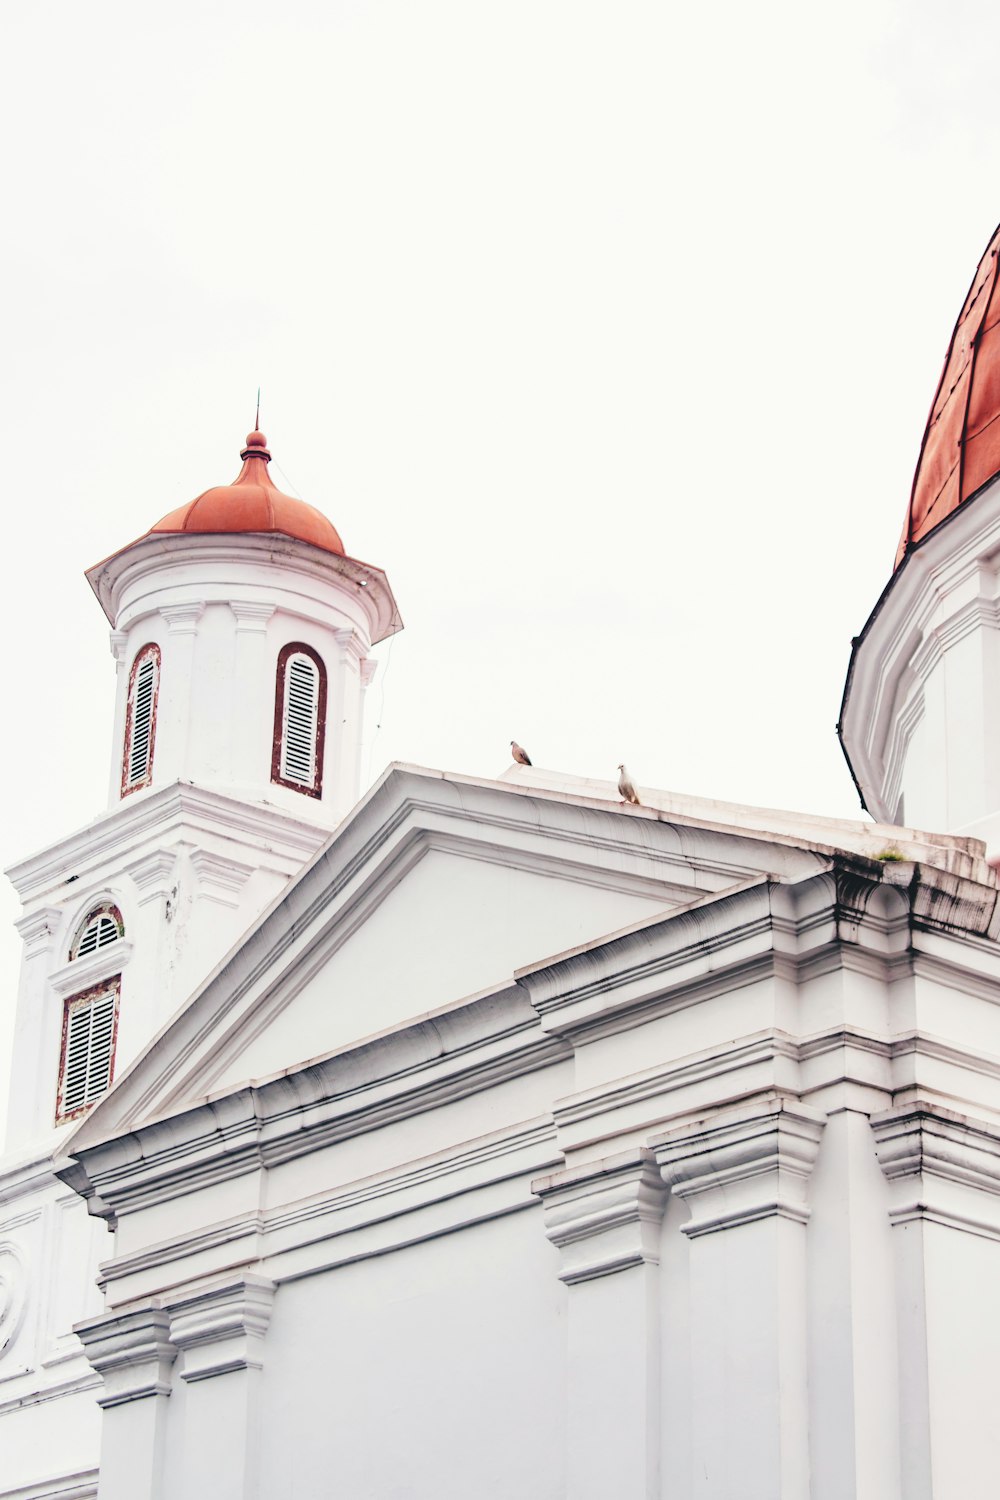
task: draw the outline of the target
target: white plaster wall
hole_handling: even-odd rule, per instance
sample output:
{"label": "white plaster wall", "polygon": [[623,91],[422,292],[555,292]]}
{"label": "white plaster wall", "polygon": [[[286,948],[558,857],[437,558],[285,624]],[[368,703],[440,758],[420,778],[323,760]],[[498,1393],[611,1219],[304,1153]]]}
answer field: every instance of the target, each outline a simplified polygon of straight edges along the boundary
{"label": "white plaster wall", "polygon": [[565,1290],[557,1279],[557,1255],[545,1238],[539,1209],[464,1229],[447,1237],[279,1287],[267,1339],[265,1383],[277,1396],[269,1402],[261,1436],[260,1495],[312,1500],[331,1494],[405,1500],[469,1500],[469,1496],[561,1500],[564,1491]]}
{"label": "white plaster wall", "polygon": [[659,900],[547,877],[499,864],[430,851],[287,1005],[212,1081],[213,1089],[268,1075],[487,988],[508,982],[517,968],[623,926],[663,906]]}
{"label": "white plaster wall", "polygon": [[99,1446],[99,1410],[94,1399],[95,1379],[71,1326],[81,1317],[98,1313],[103,1301],[96,1284],[97,1262],[113,1245],[105,1226],[87,1215],[84,1203],[55,1179],[45,1175],[30,1191],[11,1194],[0,1206],[0,1496],[38,1478],[72,1473],[96,1466]]}
{"label": "white plaster wall", "polygon": [[[901,1291],[919,1304],[922,1290],[927,1309],[927,1363],[930,1422],[928,1432],[934,1500],[962,1500],[989,1492],[996,1482],[1000,1453],[997,1431],[997,1413],[1000,1408],[1000,1363],[996,1357],[1000,1341],[1000,1243],[994,1240],[928,1222],[921,1227],[925,1257],[923,1289],[911,1280]],[[899,1226],[893,1233],[899,1235],[918,1226]]]}
{"label": "white plaster wall", "polygon": [[944,773],[947,763],[947,735],[945,685],[943,674],[937,673],[927,683],[915,690],[923,695],[924,712],[909,741],[900,784],[900,791],[904,800],[904,814],[907,824],[938,828],[948,827],[948,779]]}

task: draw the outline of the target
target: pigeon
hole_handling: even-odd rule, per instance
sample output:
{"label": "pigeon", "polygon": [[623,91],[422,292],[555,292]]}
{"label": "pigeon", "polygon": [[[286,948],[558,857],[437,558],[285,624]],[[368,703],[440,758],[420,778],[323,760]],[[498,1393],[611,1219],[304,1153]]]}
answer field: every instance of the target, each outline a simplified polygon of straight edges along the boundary
{"label": "pigeon", "polygon": [[641,805],[637,791],[624,764],[620,764],[618,768],[620,773],[618,781],[618,790],[624,802],[636,805]]}
{"label": "pigeon", "polygon": [[516,741],[511,740],[511,751],[513,759],[517,764],[531,767],[532,763],[527,753]]}

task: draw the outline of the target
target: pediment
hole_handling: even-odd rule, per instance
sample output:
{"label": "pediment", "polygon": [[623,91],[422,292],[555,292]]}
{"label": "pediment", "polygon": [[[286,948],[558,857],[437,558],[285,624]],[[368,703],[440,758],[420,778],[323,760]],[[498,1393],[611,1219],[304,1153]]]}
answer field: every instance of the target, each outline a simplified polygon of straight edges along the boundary
{"label": "pediment", "polygon": [[392,1031],[477,993],[510,985],[514,971],[763,872],[816,869],[817,851],[763,835],[673,821],[662,813],[396,766],[389,771],[317,855],[124,1074],[66,1145],[69,1151],[256,1081],[301,1069],[316,1059]]}

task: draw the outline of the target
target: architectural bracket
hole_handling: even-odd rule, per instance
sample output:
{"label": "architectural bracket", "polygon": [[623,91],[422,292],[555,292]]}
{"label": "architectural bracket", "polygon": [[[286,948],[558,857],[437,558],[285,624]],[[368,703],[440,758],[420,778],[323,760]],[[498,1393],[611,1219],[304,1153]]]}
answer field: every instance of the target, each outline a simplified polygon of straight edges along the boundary
{"label": "architectural bracket", "polygon": [[777,1215],[805,1225],[809,1217],[805,1187],[818,1153],[825,1115],[791,1098],[772,1094],[759,1102],[736,1110],[726,1111],[664,1133],[650,1141],[665,1182],[691,1209],[692,1218],[682,1226],[683,1232],[693,1238]]}
{"label": "architectural bracket", "polygon": [[560,1250],[562,1261],[559,1279],[570,1285],[623,1271],[642,1264],[658,1264],[660,1227],[666,1194],[653,1154],[643,1148],[541,1178],[532,1183],[532,1191],[543,1201],[546,1237]]}

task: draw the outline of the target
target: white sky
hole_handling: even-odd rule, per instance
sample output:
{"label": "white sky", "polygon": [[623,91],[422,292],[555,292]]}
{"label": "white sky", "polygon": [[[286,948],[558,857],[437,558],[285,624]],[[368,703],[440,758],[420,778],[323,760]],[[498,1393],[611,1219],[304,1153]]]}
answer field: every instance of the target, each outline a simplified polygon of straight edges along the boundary
{"label": "white sky", "polygon": [[[233,478],[259,383],[275,481],[327,511],[353,554],[386,568],[406,623],[369,696],[368,779],[394,758],[492,776],[515,736],[541,765],[609,777],[624,756],[640,786],[853,816],[859,806],[834,733],[850,645],[888,577],[925,418],[953,322],[1000,211],[995,85],[1000,13],[990,4],[849,0],[834,7],[734,0],[703,6],[621,0],[479,0],[149,7],[56,1],[4,10],[0,129],[5,140],[0,381],[7,586],[2,595],[6,724],[0,861],[7,865],[98,815],[106,794],[114,678],[105,622],[82,571],[207,486]],[[0,897],[0,1037],[12,1018],[19,944],[8,926],[18,909],[7,888]]]}

